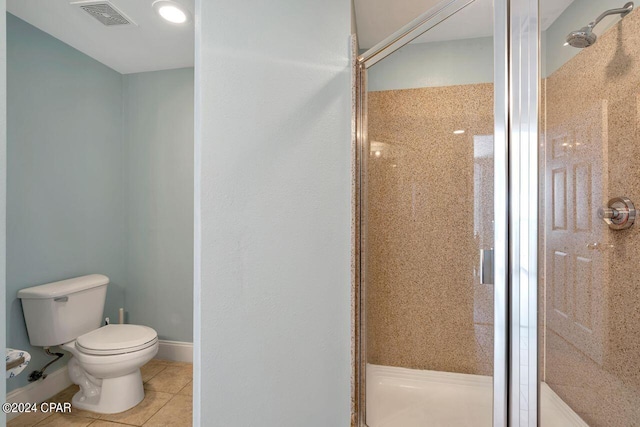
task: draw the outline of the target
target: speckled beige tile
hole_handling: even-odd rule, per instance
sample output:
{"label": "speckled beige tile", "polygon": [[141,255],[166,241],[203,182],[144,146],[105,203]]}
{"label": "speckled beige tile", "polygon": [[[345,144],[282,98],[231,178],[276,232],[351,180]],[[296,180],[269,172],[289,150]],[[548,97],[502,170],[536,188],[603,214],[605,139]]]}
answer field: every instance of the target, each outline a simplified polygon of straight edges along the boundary
{"label": "speckled beige tile", "polygon": [[7,427],[31,427],[42,421],[53,414],[44,412],[39,411],[35,412],[24,413],[13,419],[7,422]]}
{"label": "speckled beige tile", "polygon": [[167,360],[159,359],[153,359],[152,361],[157,363],[160,364],[164,364],[168,366],[177,367],[192,367],[193,365],[192,363],[186,362],[180,362]]}
{"label": "speckled beige tile", "polygon": [[103,414],[99,419],[137,426],[141,426],[147,421],[167,403],[174,396],[171,394],[149,390],[145,390],[145,397],[142,402],[133,408],[124,412],[116,414]]}
{"label": "speckled beige tile", "polygon": [[[367,362],[375,364],[476,374],[491,374],[491,355],[481,347],[492,348],[492,335],[483,334],[480,340],[476,337],[476,325],[486,325],[490,330],[493,320],[492,288],[479,284],[475,270],[479,262],[479,248],[492,248],[493,192],[492,140],[493,128],[493,84],[475,84],[471,85],[376,92],[369,93],[369,137],[371,145],[367,181],[367,270]],[[453,134],[457,130],[464,130],[465,134]]]}
{"label": "speckled beige tile", "polygon": [[145,389],[175,394],[179,392],[182,388],[192,380],[193,375],[191,366],[184,366],[176,367],[169,365],[163,370],[148,381],[145,385]]}
{"label": "speckled beige tile", "polygon": [[163,426],[183,427],[192,426],[192,398],[189,396],[179,395],[175,395],[172,399],[145,424],[145,426],[154,427]]}
{"label": "speckled beige tile", "polygon": [[66,414],[57,413],[46,418],[42,421],[35,425],[39,427],[43,426],[52,427],[84,427],[90,425],[95,419],[77,416]]}
{"label": "speckled beige tile", "polygon": [[176,362],[167,366],[166,370],[170,372],[175,375],[181,376],[186,375],[192,377],[193,375],[193,365],[189,363]]}
{"label": "speckled beige tile", "polygon": [[193,392],[193,385],[192,381],[190,382],[182,388],[178,394],[192,396]]}
{"label": "speckled beige tile", "polygon": [[122,424],[108,421],[96,420],[89,425],[92,427],[120,427],[127,426],[127,424]]}
{"label": "speckled beige tile", "polygon": [[143,382],[147,382],[157,374],[166,368],[169,365],[164,361],[153,359],[141,367],[141,374]]}

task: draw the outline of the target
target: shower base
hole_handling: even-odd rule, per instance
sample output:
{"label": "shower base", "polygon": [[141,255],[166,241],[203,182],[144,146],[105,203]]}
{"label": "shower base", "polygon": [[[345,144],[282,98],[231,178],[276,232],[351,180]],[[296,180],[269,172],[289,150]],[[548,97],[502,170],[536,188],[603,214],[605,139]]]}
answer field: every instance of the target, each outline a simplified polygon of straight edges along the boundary
{"label": "shower base", "polygon": [[[473,427],[492,426],[492,377],[476,375],[411,369],[374,365],[368,364],[367,369],[366,393],[367,397],[366,419],[368,427]],[[586,423],[543,382],[541,388],[541,427],[587,427]],[[523,411],[521,417],[527,418],[527,413]]]}

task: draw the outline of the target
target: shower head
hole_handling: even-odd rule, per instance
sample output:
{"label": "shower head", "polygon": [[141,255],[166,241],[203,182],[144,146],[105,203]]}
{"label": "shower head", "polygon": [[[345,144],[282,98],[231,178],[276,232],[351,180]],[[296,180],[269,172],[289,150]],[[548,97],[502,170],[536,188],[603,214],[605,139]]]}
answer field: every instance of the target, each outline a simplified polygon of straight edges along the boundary
{"label": "shower head", "polygon": [[634,9],[634,2],[628,2],[621,8],[608,10],[599,15],[595,20],[579,30],[573,31],[567,36],[565,46],[567,45],[578,48],[585,48],[594,44],[597,39],[597,35],[593,33],[593,28],[605,17],[610,15],[619,14],[623,18]]}
{"label": "shower head", "polygon": [[590,46],[594,44],[597,39],[597,35],[593,33],[591,26],[586,26],[579,30],[573,31],[567,36],[566,40],[566,44],[576,48],[585,48]]}

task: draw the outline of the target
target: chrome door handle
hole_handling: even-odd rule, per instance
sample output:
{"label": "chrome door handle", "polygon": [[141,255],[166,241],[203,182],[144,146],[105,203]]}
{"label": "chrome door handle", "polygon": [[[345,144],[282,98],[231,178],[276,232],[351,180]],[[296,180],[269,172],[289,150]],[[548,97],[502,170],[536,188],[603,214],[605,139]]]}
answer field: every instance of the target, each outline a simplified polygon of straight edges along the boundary
{"label": "chrome door handle", "polygon": [[599,250],[599,251],[612,249],[615,247],[611,244],[609,244],[594,242],[596,243],[591,243],[587,244],[587,248],[591,250]]}
{"label": "chrome door handle", "polygon": [[612,230],[622,230],[627,229],[634,224],[636,216],[636,210],[633,203],[627,197],[618,197],[610,200],[607,204],[607,206],[599,208],[597,213],[599,218],[603,220]]}
{"label": "chrome door handle", "polygon": [[494,249],[480,249],[480,268],[479,272],[480,280],[480,284],[494,284]]}

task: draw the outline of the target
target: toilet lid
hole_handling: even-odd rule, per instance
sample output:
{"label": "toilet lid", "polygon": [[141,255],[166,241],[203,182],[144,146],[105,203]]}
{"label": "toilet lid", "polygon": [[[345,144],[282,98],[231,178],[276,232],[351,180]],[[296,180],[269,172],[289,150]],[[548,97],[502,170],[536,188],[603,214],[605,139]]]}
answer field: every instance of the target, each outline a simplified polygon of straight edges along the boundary
{"label": "toilet lid", "polygon": [[156,331],[152,328],[140,325],[122,324],[116,324],[114,325],[108,325],[92,331],[77,338],[76,343],[76,348],[86,354],[105,355],[112,355],[132,352],[146,348],[154,344],[158,340]]}

